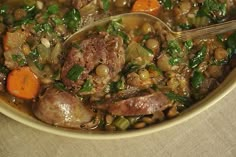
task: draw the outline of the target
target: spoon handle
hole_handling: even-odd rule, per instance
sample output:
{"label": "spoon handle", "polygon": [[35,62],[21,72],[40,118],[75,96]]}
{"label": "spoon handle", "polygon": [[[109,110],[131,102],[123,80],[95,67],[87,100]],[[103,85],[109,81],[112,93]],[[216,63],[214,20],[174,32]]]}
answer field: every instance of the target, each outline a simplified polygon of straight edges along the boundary
{"label": "spoon handle", "polygon": [[230,20],[232,21],[223,22],[225,23],[216,24],[200,28],[184,31],[180,32],[176,32],[176,36],[181,39],[184,40],[195,38],[202,38],[211,36],[215,35],[220,34],[234,30],[236,30],[236,20]]}

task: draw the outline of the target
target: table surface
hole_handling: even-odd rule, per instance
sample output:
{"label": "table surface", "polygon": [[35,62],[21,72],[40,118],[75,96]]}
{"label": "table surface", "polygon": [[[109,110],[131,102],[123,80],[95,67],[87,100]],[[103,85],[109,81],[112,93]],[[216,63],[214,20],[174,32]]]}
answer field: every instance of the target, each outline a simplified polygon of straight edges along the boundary
{"label": "table surface", "polygon": [[183,123],[153,134],[128,139],[112,140],[82,140],[63,137],[42,132],[19,123],[0,114],[0,157],[80,157],[149,157],[167,157],[172,156],[189,157],[236,157],[236,151],[236,89],[235,89],[212,107],[193,118]]}

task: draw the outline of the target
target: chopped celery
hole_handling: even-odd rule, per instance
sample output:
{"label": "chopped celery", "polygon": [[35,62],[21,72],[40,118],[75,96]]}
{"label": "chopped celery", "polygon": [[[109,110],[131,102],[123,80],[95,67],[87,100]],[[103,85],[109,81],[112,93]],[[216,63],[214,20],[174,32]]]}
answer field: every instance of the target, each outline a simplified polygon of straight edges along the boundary
{"label": "chopped celery", "polygon": [[122,130],[126,130],[130,125],[130,124],[129,120],[123,117],[118,117],[114,120],[113,124],[119,129]]}
{"label": "chopped celery", "polygon": [[146,64],[151,63],[151,62],[153,59],[153,54],[151,53],[146,49],[139,44],[133,41],[128,47],[126,51],[126,62],[134,61],[138,59],[138,58],[141,59],[140,62],[140,64]]}

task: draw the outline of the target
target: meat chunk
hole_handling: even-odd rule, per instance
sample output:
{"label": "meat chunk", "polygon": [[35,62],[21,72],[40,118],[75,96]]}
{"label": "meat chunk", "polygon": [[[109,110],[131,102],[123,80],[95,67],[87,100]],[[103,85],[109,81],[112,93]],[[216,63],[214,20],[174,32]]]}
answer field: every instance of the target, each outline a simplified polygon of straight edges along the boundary
{"label": "meat chunk", "polygon": [[[66,58],[62,69],[61,76],[63,83],[70,89],[74,89],[74,91],[78,91],[85,81],[85,80],[89,78],[92,80],[94,89],[97,92],[101,91],[110,80],[113,80],[122,69],[125,63],[125,57],[122,39],[119,37],[115,37],[108,34],[104,32],[105,33],[100,33],[84,40],[79,44],[79,48],[72,48],[69,52]],[[82,73],[79,78],[75,81],[68,79],[67,75],[70,70],[74,65],[78,65],[84,68]],[[100,64],[106,65],[109,69],[109,74],[105,77],[101,77],[97,76],[94,70]]]}
{"label": "meat chunk", "polygon": [[37,118],[49,124],[52,124],[58,126],[74,128],[80,128],[85,124],[91,121],[94,116],[94,113],[85,107],[81,100],[78,98],[65,91],[61,91],[57,89],[53,88],[48,88],[45,92],[39,99],[36,104],[33,105],[33,112]]}
{"label": "meat chunk", "polygon": [[161,111],[167,108],[169,100],[168,99],[163,93],[159,92],[154,92],[156,93],[149,94],[133,97],[126,99],[118,101],[106,103],[105,106],[107,106],[107,108],[108,112],[114,115],[125,116],[131,116],[144,115],[148,115],[153,113],[157,111]]}
{"label": "meat chunk", "polygon": [[78,10],[85,6],[86,5],[93,0],[72,0],[72,6]]}

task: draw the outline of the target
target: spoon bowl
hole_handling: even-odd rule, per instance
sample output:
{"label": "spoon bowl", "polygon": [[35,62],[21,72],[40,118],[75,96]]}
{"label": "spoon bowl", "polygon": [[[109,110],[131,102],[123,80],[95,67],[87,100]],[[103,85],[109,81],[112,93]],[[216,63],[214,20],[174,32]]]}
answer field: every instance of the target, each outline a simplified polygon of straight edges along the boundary
{"label": "spoon bowl", "polygon": [[157,23],[165,30],[169,33],[172,34],[173,37],[178,39],[185,40],[197,38],[203,38],[223,33],[234,30],[236,29],[236,20],[233,20],[218,24],[214,24],[209,26],[183,31],[174,31],[165,23],[160,19],[159,18],[149,14],[140,12],[133,12],[131,13],[127,13],[121,14],[114,16],[110,16],[110,17],[99,20],[84,27],[75,33],[70,36],[64,43],[64,46],[68,46],[68,44],[77,39],[80,39],[85,37],[89,31],[95,29],[100,26],[106,25],[108,23],[113,20],[117,20],[121,19],[123,24],[127,26],[127,27],[131,26],[129,24],[130,21],[137,21],[140,23],[148,22],[153,22]]}

